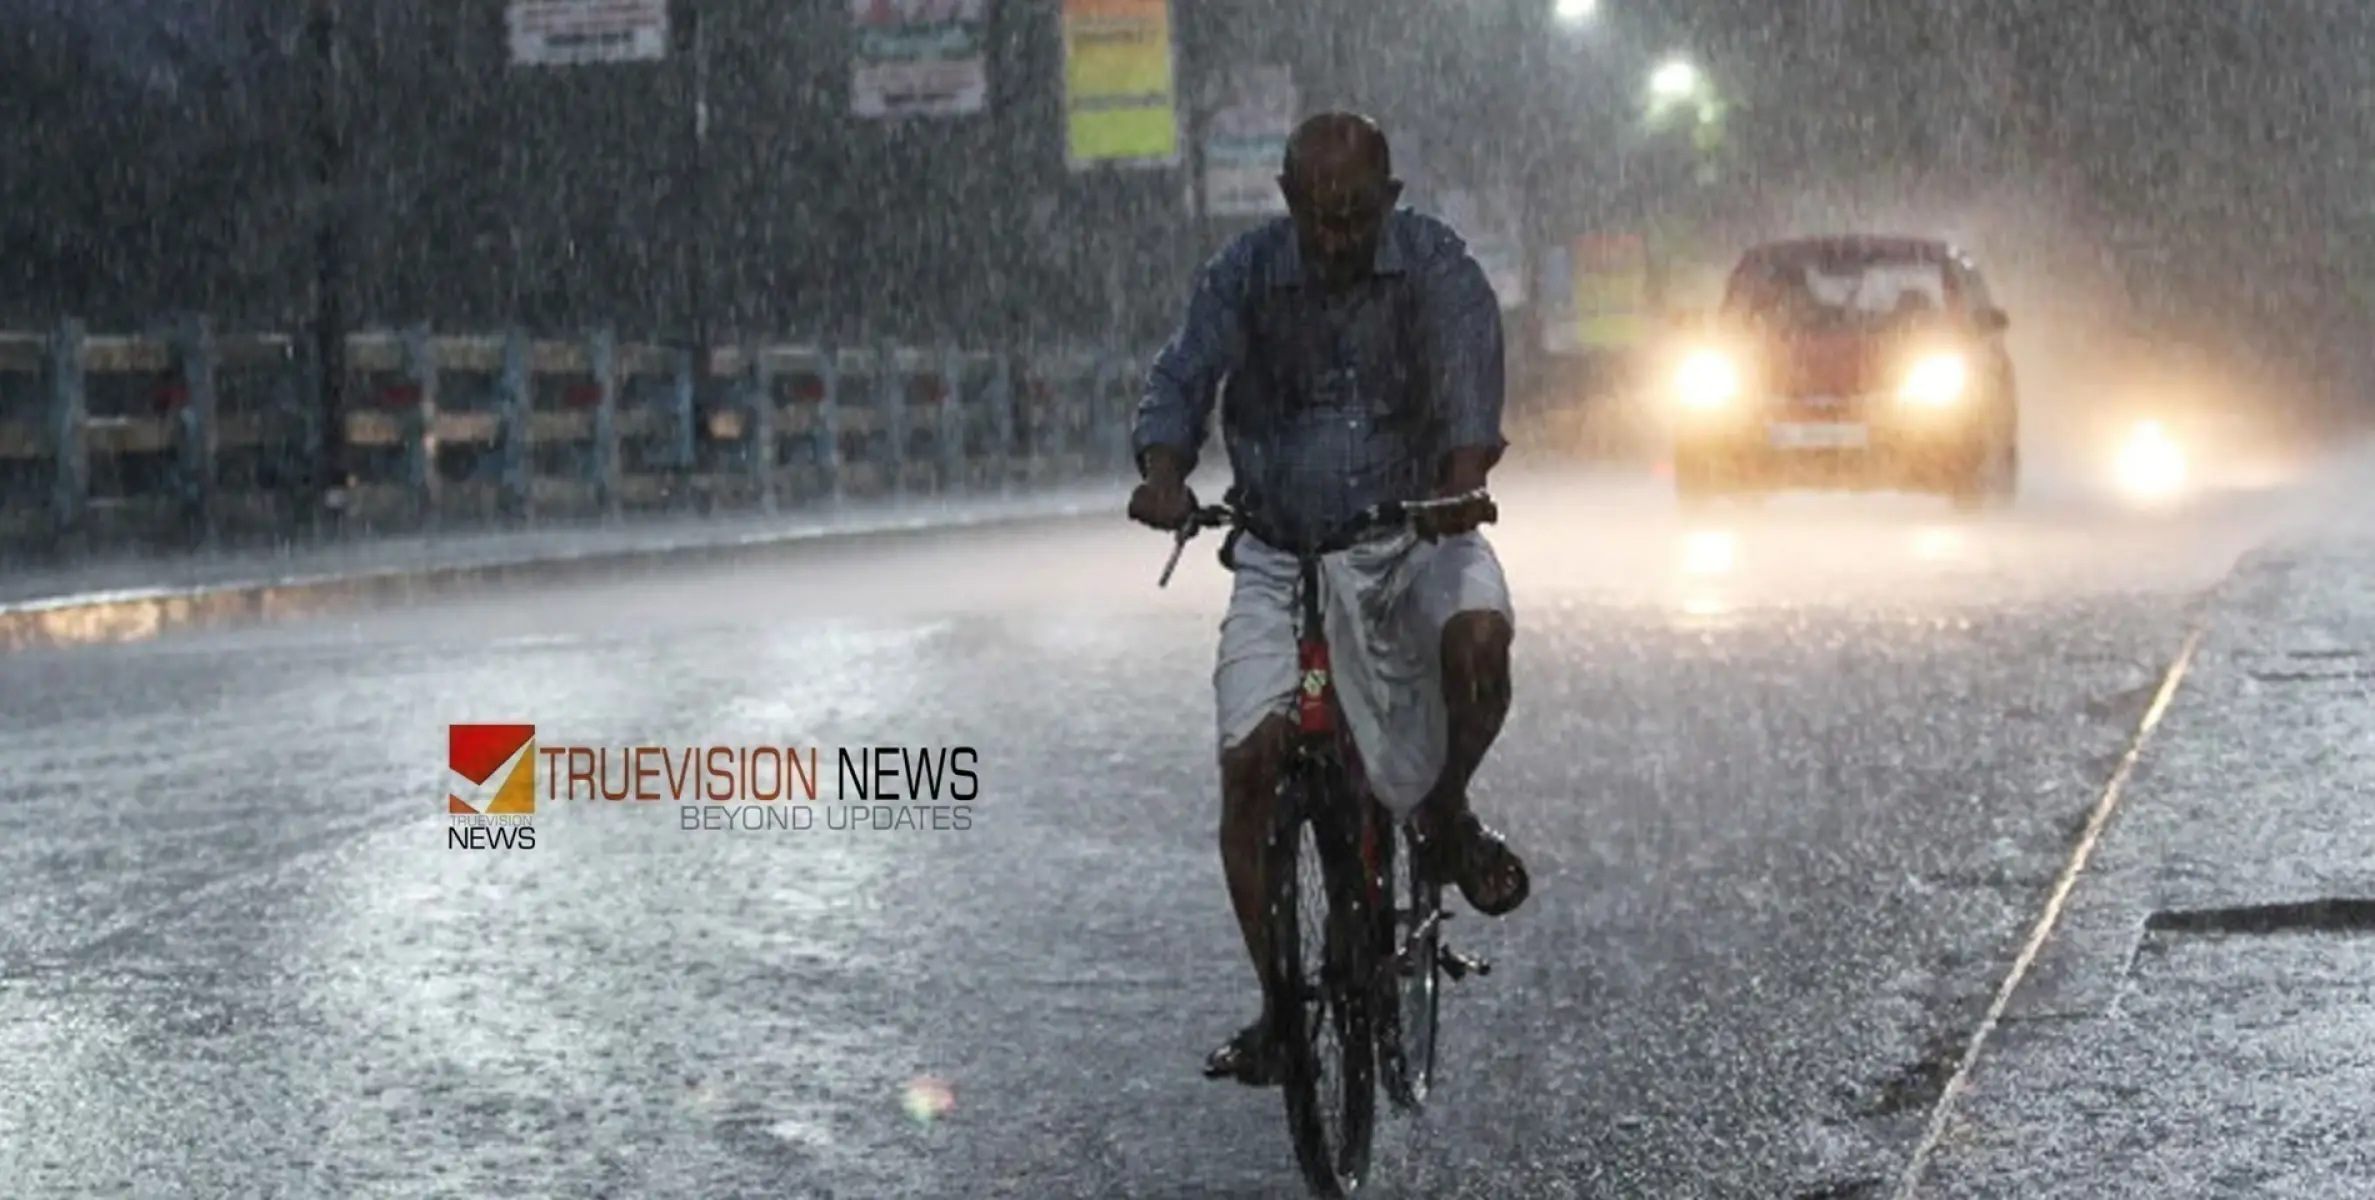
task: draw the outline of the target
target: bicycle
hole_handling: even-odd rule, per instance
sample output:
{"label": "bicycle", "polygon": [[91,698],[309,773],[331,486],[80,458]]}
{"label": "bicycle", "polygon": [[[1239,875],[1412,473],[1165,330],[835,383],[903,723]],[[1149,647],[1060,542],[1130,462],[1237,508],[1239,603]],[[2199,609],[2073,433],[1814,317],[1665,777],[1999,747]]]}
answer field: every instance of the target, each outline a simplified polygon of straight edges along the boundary
{"label": "bicycle", "polygon": [[[1367,788],[1357,747],[1342,717],[1332,675],[1318,588],[1320,561],[1372,531],[1400,524],[1421,513],[1483,500],[1493,521],[1489,495],[1482,490],[1441,500],[1384,503],[1365,510],[1298,558],[1298,732],[1280,780],[1267,859],[1272,980],[1279,1000],[1271,1015],[1270,1030],[1280,1056],[1290,1137],[1306,1182],[1319,1197],[1346,1197],[1358,1189],[1369,1166],[1378,1080],[1397,1111],[1421,1111],[1434,1081],[1440,980],[1490,974],[1490,962],[1459,954],[1443,942],[1442,880],[1422,868],[1418,841],[1410,820],[1395,820]],[[1231,493],[1221,504],[1196,508],[1181,526],[1158,586],[1166,586],[1188,542],[1206,528],[1228,528],[1219,560],[1233,571],[1232,551],[1250,518]],[[1342,1058],[1340,1083],[1323,1087],[1320,1038],[1330,1032]],[[1322,959],[1314,971],[1302,962],[1302,936],[1308,926],[1321,929]],[[1324,912],[1307,921],[1300,906],[1307,893],[1324,897]],[[1298,868],[1317,865],[1318,881],[1305,881]],[[1333,1139],[1328,1128],[1330,1115],[1339,1117]]]}

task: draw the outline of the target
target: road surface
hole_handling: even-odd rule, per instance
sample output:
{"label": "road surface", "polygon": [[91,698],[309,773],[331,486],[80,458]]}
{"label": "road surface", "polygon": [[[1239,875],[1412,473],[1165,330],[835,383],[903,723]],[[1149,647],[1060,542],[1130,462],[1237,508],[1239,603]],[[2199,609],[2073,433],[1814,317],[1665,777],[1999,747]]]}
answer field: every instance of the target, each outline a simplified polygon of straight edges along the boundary
{"label": "road surface", "polygon": [[[825,543],[758,568],[453,601],[437,607],[0,660],[0,1174],[28,1194],[1186,1196],[1295,1194],[1277,1095],[1199,1079],[1202,1054],[1252,1014],[1252,986],[1220,891],[1208,675],[1226,579],[1201,541],[1159,592],[1164,540],[1121,523],[1115,519],[860,544]],[[1452,989],[1435,1110],[1382,1131],[1379,1193],[1411,1196],[1876,1195],[1918,1133],[1947,1048],[1967,1036],[2177,647],[2198,593],[2287,514],[2282,495],[2217,499],[2188,514],[2130,514],[2070,491],[1976,520],[1916,498],[1793,498],[1686,522],[1651,478],[1530,476],[1505,482],[1498,544],[1520,603],[1515,710],[1475,800],[1531,856],[1536,897],[1506,921],[1453,923],[1497,971]],[[448,848],[447,723],[533,721],[541,744],[818,746],[974,747],[981,788],[961,829],[685,831],[675,805],[543,804],[533,850]]]}

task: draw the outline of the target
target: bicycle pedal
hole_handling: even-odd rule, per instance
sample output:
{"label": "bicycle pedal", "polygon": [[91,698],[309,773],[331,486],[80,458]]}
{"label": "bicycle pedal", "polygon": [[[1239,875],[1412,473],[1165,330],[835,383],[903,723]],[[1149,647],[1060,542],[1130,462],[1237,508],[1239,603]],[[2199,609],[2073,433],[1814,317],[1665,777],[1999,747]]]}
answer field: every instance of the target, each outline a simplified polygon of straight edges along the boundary
{"label": "bicycle pedal", "polygon": [[1463,954],[1446,947],[1439,947],[1437,957],[1439,967],[1454,981],[1463,980],[1471,971],[1479,976],[1488,976],[1491,971],[1491,964],[1488,960]]}

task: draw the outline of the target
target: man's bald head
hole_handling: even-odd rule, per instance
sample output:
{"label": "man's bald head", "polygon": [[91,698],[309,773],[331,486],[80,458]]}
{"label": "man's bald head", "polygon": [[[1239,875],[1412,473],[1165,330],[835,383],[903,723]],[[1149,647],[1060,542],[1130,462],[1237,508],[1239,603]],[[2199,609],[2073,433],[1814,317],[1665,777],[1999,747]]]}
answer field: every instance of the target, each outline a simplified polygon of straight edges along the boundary
{"label": "man's bald head", "polygon": [[1370,119],[1346,112],[1327,112],[1306,119],[1289,138],[1279,183],[1293,217],[1305,262],[1331,287],[1345,286],[1365,274],[1375,254],[1386,221],[1400,195],[1401,185],[1392,179],[1390,151],[1384,132]]}
{"label": "man's bald head", "polygon": [[1297,185],[1332,181],[1349,176],[1368,176],[1380,181],[1391,178],[1390,146],[1384,133],[1370,118],[1346,112],[1326,112],[1308,118],[1297,127],[1287,143],[1282,173]]}

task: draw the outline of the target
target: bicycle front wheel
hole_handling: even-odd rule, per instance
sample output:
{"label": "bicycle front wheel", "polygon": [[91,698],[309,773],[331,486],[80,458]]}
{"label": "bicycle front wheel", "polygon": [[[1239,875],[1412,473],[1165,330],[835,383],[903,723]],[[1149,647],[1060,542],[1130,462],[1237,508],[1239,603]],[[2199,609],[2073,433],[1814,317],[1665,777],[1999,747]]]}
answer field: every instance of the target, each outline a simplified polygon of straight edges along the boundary
{"label": "bicycle front wheel", "polygon": [[1350,805],[1332,802],[1344,792],[1329,785],[1328,772],[1298,773],[1282,791],[1278,832],[1269,849],[1270,923],[1279,1002],[1272,1017],[1280,1051],[1289,1132],[1303,1175],[1316,1196],[1347,1197],[1357,1190],[1367,1170],[1375,1121],[1373,925],[1362,901],[1363,875],[1355,844],[1356,818]]}
{"label": "bicycle front wheel", "polygon": [[1441,887],[1418,869],[1417,844],[1407,824],[1398,823],[1391,843],[1382,965],[1377,1003],[1389,1033],[1380,1046],[1381,1067],[1388,1098],[1399,1108],[1414,1111],[1422,1109],[1430,1091],[1435,1066],[1439,1010]]}

